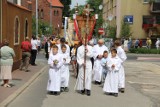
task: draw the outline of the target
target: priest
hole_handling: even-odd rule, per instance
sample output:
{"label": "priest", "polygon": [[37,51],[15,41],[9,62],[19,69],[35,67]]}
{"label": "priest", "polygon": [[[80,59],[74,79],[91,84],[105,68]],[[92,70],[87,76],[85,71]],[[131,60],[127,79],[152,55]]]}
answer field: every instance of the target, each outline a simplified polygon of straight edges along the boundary
{"label": "priest", "polygon": [[[79,71],[78,76],[75,87],[75,90],[80,91],[81,94],[84,94],[86,91],[87,96],[90,96],[91,94],[91,89],[92,73],[92,64],[90,59],[93,57],[93,50],[91,46],[87,45],[84,44],[87,44],[88,44],[88,41],[86,40],[87,43],[85,43],[85,39],[84,41],[83,39],[82,44],[83,42],[82,46],[80,46],[77,50],[77,62],[79,66]],[[85,59],[85,53],[86,55],[86,62]],[[85,76],[84,74],[85,72]]]}
{"label": "priest", "polygon": [[108,49],[104,44],[104,40],[102,39],[101,38],[98,42],[98,44],[93,47],[94,59],[94,63],[93,72],[94,74],[93,79],[95,82],[95,84],[99,84],[100,85],[102,81],[102,70],[103,72],[102,68],[103,68],[101,64],[101,60],[103,57],[103,52],[106,51],[107,51],[109,54]]}

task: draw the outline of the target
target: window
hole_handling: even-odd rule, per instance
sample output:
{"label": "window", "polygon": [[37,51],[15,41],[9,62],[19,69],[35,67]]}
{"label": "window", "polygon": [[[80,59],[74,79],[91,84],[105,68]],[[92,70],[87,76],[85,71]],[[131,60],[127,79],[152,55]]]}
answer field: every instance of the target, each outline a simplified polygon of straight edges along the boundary
{"label": "window", "polygon": [[152,16],[143,16],[143,24],[154,24],[155,20],[156,19]]}
{"label": "window", "polygon": [[58,10],[54,10],[54,16],[59,16],[59,11]]}
{"label": "window", "polygon": [[25,39],[28,35],[28,22],[26,18],[25,25],[25,31],[24,33]]}
{"label": "window", "polygon": [[41,9],[40,18],[43,19],[44,18],[44,14],[43,9]]}
{"label": "window", "polygon": [[20,30],[20,25],[19,18],[16,16],[14,23],[14,43],[15,45],[19,44]]}
{"label": "window", "polygon": [[40,10],[38,8],[38,20],[40,17]]}
{"label": "window", "polygon": [[28,9],[31,10],[32,10],[32,4],[28,4]]}
{"label": "window", "polygon": [[17,0],[13,0],[13,3],[18,4]]}
{"label": "window", "polygon": [[56,15],[59,16],[59,11],[57,9]]}
{"label": "window", "polygon": [[56,16],[56,11],[54,9],[54,16]]}
{"label": "window", "polygon": [[143,0],[143,3],[149,3],[150,0]]}

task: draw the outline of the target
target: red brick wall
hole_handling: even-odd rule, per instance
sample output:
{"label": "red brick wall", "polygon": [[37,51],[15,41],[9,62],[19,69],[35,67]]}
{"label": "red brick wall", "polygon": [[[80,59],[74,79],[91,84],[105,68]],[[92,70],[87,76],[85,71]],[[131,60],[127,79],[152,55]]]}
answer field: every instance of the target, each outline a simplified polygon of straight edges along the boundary
{"label": "red brick wall", "polygon": [[[52,24],[54,29],[58,29],[58,23],[60,26],[60,30],[61,32],[62,20],[62,14],[63,8],[56,7],[52,7]],[[46,0],[39,0],[38,5],[39,12],[40,11],[43,9],[44,16],[42,20],[46,22],[50,23],[50,3]],[[32,0],[32,7],[33,15],[35,16],[36,15],[35,10],[36,12],[36,0]],[[54,13],[54,10],[58,11],[56,10],[58,10],[59,15],[58,16],[56,15],[55,17]],[[56,31],[52,33],[57,33],[57,31]]]}
{"label": "red brick wall", "polygon": [[[3,0],[3,3],[2,8],[3,6],[2,15],[2,39],[8,39],[10,44],[10,48],[11,46],[14,50],[16,54],[16,56],[14,60],[14,65],[15,63],[14,69],[18,68],[19,67],[19,63],[21,59],[22,52],[21,51],[21,42],[24,41],[25,37],[24,38],[25,26],[25,22],[27,18],[28,24],[28,35],[31,39],[32,33],[32,12],[23,8],[8,2],[5,0]],[[19,18],[20,26],[20,31],[19,44],[14,45],[14,31],[15,33],[14,29],[15,25],[14,22],[15,24],[15,17],[18,17]]]}

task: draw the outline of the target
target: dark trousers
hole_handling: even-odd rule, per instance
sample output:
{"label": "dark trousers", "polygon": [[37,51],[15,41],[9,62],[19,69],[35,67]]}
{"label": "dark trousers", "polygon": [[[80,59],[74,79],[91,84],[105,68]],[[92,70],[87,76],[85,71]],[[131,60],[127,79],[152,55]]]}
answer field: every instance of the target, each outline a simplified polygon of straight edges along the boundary
{"label": "dark trousers", "polygon": [[48,60],[49,56],[49,53],[47,51],[45,56]]}
{"label": "dark trousers", "polygon": [[92,68],[93,70],[94,62],[94,58],[92,56],[91,60],[92,64]]}
{"label": "dark trousers", "polygon": [[31,50],[31,62],[30,60],[31,65],[35,65],[36,56],[37,54],[37,50]]}

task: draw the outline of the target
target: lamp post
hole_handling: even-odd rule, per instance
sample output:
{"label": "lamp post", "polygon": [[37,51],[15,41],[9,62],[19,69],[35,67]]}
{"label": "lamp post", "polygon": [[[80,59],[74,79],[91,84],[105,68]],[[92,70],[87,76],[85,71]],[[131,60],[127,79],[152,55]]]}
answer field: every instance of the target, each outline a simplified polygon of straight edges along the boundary
{"label": "lamp post", "polygon": [[38,38],[38,0],[36,0],[36,35]]}
{"label": "lamp post", "polygon": [[50,0],[50,27],[52,27],[52,0]]}
{"label": "lamp post", "polygon": [[66,34],[67,36],[66,32],[67,28],[68,17],[65,17],[65,21],[64,32],[64,37],[66,40]]}

